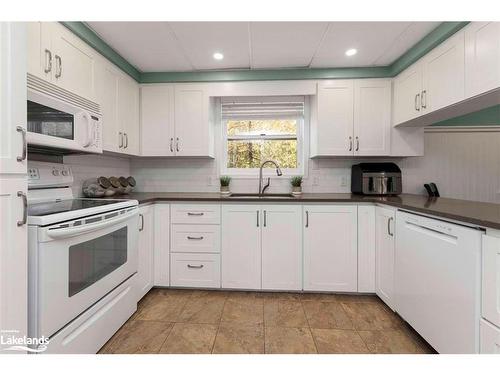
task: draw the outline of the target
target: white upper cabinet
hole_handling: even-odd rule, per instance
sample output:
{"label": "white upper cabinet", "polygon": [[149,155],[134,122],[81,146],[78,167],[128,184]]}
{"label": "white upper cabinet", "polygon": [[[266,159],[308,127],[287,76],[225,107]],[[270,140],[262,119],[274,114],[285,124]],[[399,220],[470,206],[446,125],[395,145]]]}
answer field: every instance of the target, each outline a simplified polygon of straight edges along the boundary
{"label": "white upper cabinet", "polygon": [[94,83],[94,75],[95,51],[70,31],[60,24],[55,22],[30,22],[28,28],[28,72],[71,92],[90,100],[95,100]]}
{"label": "white upper cabinet", "polygon": [[96,98],[101,107],[102,119],[102,127],[103,149],[107,151],[120,152],[120,142],[124,142],[119,133],[120,132],[120,128],[117,117],[117,100],[118,80],[119,74],[116,68],[100,60],[96,65],[95,76],[96,80]]}
{"label": "white upper cabinet", "polygon": [[142,137],[141,146],[142,156],[195,156],[214,157],[214,143],[210,102],[206,85],[200,84],[165,85],[159,84],[141,86],[141,131]]}
{"label": "white upper cabinet", "polygon": [[500,22],[473,22],[464,29],[465,37],[465,97],[468,98],[481,94],[500,87]]}
{"label": "white upper cabinet", "polygon": [[383,207],[376,207],[376,230],[375,257],[376,293],[390,308],[394,309],[394,271],[395,249],[394,233],[395,227],[395,211],[391,209]]}
{"label": "white upper cabinet", "polygon": [[353,154],[353,113],[354,91],[354,84],[352,80],[332,80],[318,83],[317,95],[312,101],[311,142],[311,157],[318,156],[347,156]]}
{"label": "white upper cabinet", "polygon": [[299,205],[268,205],[262,207],[262,289],[275,290],[302,290],[302,207]]}
{"label": "white upper cabinet", "polygon": [[464,99],[464,31],[459,31],[430,52],[422,59],[423,75],[423,89],[420,95],[420,112],[425,114],[445,107],[458,102]]}
{"label": "white upper cabinet", "polygon": [[394,95],[393,106],[393,123],[396,124],[402,123],[413,119],[421,115],[421,99],[423,75],[422,64],[417,62],[398,75],[394,80],[393,97]]}
{"label": "white upper cabinet", "polygon": [[117,106],[118,112],[117,117],[119,125],[123,134],[123,145],[120,152],[131,155],[139,155],[140,151],[140,137],[139,104],[139,87],[136,82],[125,74],[121,74],[118,80],[117,101]]}
{"label": "white upper cabinet", "polygon": [[345,205],[329,205],[327,206],[304,206],[304,239],[303,243],[304,259],[304,290],[313,291],[357,292],[357,206]]}
{"label": "white upper cabinet", "polygon": [[27,147],[25,138],[27,117],[26,110],[26,34],[25,24],[17,23],[0,22],[0,29],[0,174],[25,174],[27,166]]}
{"label": "white upper cabinet", "polygon": [[174,146],[175,129],[174,128],[174,89],[173,85],[149,85],[141,87],[141,156],[171,156],[175,155]]}
{"label": "white upper cabinet", "polygon": [[390,155],[391,151],[391,81],[386,79],[375,79],[371,80],[354,80],[354,155],[365,156]]}

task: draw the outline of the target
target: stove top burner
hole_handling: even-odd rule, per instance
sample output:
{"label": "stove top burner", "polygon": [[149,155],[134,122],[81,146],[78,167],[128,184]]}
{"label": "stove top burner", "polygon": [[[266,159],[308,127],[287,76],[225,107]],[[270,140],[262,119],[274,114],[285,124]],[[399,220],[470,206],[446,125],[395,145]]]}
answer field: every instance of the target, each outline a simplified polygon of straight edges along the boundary
{"label": "stove top burner", "polygon": [[127,200],[92,199],[69,199],[65,200],[30,204],[28,206],[28,216],[44,216],[73,211],[104,206],[125,201]]}

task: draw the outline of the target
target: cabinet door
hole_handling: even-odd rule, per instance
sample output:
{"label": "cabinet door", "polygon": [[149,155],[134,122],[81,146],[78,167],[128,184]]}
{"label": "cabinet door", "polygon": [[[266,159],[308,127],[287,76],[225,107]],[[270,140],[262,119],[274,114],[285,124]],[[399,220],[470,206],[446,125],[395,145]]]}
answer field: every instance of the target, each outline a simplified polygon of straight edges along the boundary
{"label": "cabinet door", "polygon": [[109,64],[99,61],[96,65],[96,94],[97,100],[101,107],[102,117],[102,127],[103,149],[104,151],[120,152],[123,145],[123,138],[119,133],[121,132],[117,116],[117,99],[118,81],[119,73]]}
{"label": "cabinet door", "polygon": [[205,88],[198,85],[182,85],[175,87],[175,147],[177,156],[212,156],[210,144],[211,140],[209,128],[210,124],[209,117],[209,99],[207,94]]}
{"label": "cabinet door", "polygon": [[356,80],[354,86],[354,155],[364,156],[390,155],[391,150],[390,146],[391,132],[391,80]]}
{"label": "cabinet door", "polygon": [[375,293],[375,240],[376,236],[375,213],[375,205],[365,206],[359,205],[358,208],[358,292],[365,293]]}
{"label": "cabinet door", "polygon": [[50,82],[51,82],[54,65],[54,55],[51,50],[51,42],[50,23],[46,22],[28,22],[27,25],[27,72],[38,77]]}
{"label": "cabinet door", "polygon": [[138,269],[137,274],[138,296],[137,300],[141,299],[153,286],[154,283],[153,278],[154,271],[153,269],[154,265],[153,261],[154,255],[153,253],[154,249],[154,206],[150,205],[149,206],[141,207],[139,213],[140,217],[139,221],[138,252]]}
{"label": "cabinet door", "polygon": [[480,354],[500,354],[500,328],[497,327],[483,319],[481,319],[480,324]]}
{"label": "cabinet door", "polygon": [[24,23],[16,23],[0,22],[0,174],[26,174],[27,163],[26,144],[23,134],[26,130],[26,124],[27,118],[26,107],[26,28]]}
{"label": "cabinet door", "polygon": [[421,115],[421,96],[423,80],[422,66],[421,62],[417,62],[398,75],[394,80],[393,101],[393,126],[413,119]]}
{"label": "cabinet door", "polygon": [[330,206],[304,206],[304,290],[316,291],[357,292],[357,206],[332,205]]}
{"label": "cabinet door", "polygon": [[487,235],[482,235],[482,242],[482,316],[492,323],[500,327],[500,238]]}
{"label": "cabinet door", "polygon": [[395,224],[394,226],[395,213],[393,210],[382,207],[376,207],[376,281],[376,293],[390,308],[394,309],[393,295],[394,285],[394,261],[395,251],[394,232]]}
{"label": "cabinet door", "polygon": [[425,56],[423,60],[424,78],[423,90],[421,96],[421,106],[424,113],[432,112],[463,100],[465,87],[464,79],[464,35],[463,31],[459,31]]}
{"label": "cabinet door", "polygon": [[263,220],[262,227],[262,289],[277,290],[302,290],[302,208],[298,205],[270,205],[262,207]]}
{"label": "cabinet door", "polygon": [[52,81],[59,86],[78,95],[90,100],[95,100],[94,83],[94,56],[95,52],[85,43],[70,31],[58,23],[51,23],[52,28],[51,33],[52,55],[53,53]]}
{"label": "cabinet door", "polygon": [[312,124],[311,133],[311,156],[331,156],[353,155],[353,102],[354,98],[353,91],[353,80],[335,80],[319,83],[316,101],[316,121]]}
{"label": "cabinet door", "polygon": [[261,289],[261,228],[262,222],[260,206],[256,205],[223,205],[222,210],[222,288]]}
{"label": "cabinet door", "polygon": [[23,203],[22,198],[18,196],[18,192],[27,193],[26,178],[0,179],[0,227],[2,231],[0,238],[0,331],[4,332],[2,337],[6,340],[10,335],[6,332],[12,331],[12,336],[21,338],[27,334],[27,303],[28,299],[27,292],[28,267],[27,262],[27,224],[18,226],[18,222],[23,220]]}
{"label": "cabinet door", "polygon": [[469,98],[488,91],[500,87],[500,22],[473,22],[464,29],[465,37],[465,97]]}
{"label": "cabinet door", "polygon": [[123,146],[120,151],[120,152],[131,155],[138,155],[139,153],[140,140],[139,123],[139,88],[135,81],[121,73],[118,79],[118,88],[117,92],[118,98],[117,103],[118,112],[117,116],[123,135]]}
{"label": "cabinet door", "polygon": [[171,156],[175,155],[174,146],[174,88],[170,85],[149,85],[141,87],[141,103],[140,107],[141,119],[141,156]]}
{"label": "cabinet door", "polygon": [[169,247],[170,241],[170,233],[169,229],[170,225],[170,205],[161,203],[159,204],[155,204],[154,213],[154,285],[159,286],[168,287],[170,283],[169,263],[170,253]]}

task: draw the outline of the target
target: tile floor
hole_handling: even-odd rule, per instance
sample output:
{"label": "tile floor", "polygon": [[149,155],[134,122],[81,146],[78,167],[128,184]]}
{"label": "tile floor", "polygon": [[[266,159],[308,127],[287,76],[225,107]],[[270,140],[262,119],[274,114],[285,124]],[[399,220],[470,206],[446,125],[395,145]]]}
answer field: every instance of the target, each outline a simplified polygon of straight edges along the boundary
{"label": "tile floor", "polygon": [[137,311],[115,335],[101,349],[100,353],[254,353],[283,353],[287,354],[302,353],[433,353],[433,349],[376,296],[358,296],[350,295],[213,291],[166,289],[152,289],[139,303]]}

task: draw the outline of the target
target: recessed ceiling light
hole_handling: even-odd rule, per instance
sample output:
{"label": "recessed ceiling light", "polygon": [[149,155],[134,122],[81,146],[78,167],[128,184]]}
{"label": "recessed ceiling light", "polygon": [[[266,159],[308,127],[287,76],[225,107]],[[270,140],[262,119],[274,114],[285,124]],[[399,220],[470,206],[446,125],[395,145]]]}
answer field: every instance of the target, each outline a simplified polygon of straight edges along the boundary
{"label": "recessed ceiling light", "polygon": [[357,53],[357,49],[353,48],[349,49],[344,53],[348,56],[352,56],[356,54]]}
{"label": "recessed ceiling light", "polygon": [[213,55],[213,58],[216,60],[221,60],[225,57],[224,56],[223,54],[219,52],[215,52]]}

